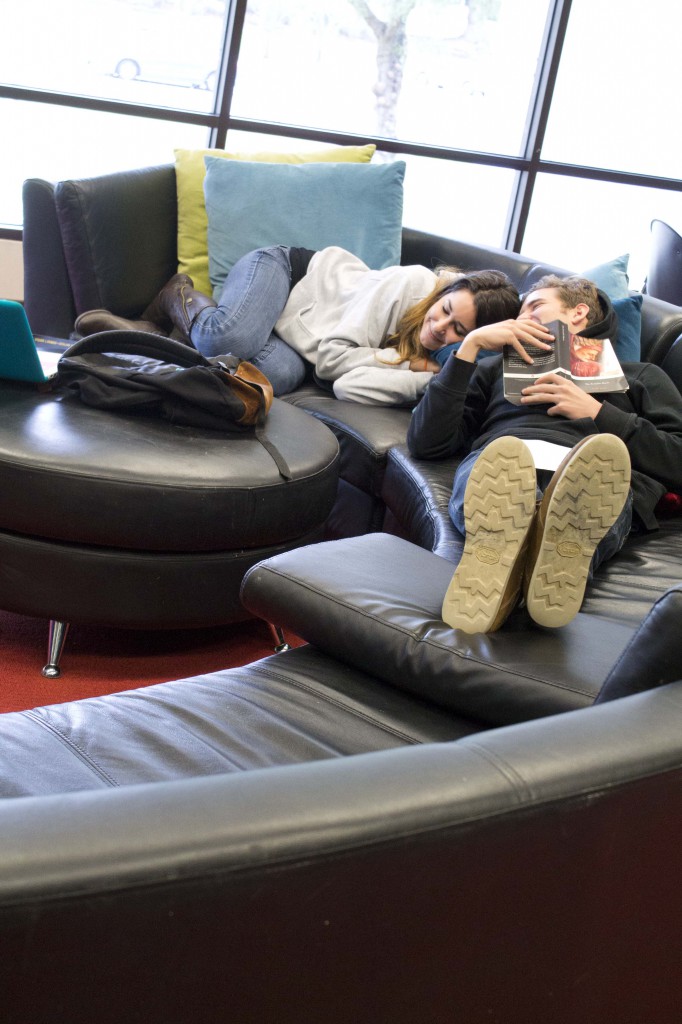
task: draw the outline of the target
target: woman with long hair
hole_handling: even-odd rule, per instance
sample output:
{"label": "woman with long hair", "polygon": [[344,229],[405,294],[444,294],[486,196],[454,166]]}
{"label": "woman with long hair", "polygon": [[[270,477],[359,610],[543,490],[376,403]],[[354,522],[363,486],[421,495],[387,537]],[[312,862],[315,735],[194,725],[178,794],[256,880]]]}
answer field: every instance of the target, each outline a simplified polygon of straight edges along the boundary
{"label": "woman with long hair", "polygon": [[474,328],[517,316],[520,303],[517,291],[505,274],[490,270],[465,273],[445,267],[433,272],[420,265],[373,270],[345,249],[330,247],[317,251],[279,246],[251,251],[234,264],[216,300],[196,290],[188,275],[175,274],[142,315],[142,321],[126,321],[101,309],[81,314],[74,325],[80,334],[127,328],[174,334],[209,357],[229,353],[252,362],[270,379],[276,395],[286,394],[301,385],[311,365],[319,382],[332,386],[337,397],[370,404],[412,404],[421,396],[440,365],[439,361]]}

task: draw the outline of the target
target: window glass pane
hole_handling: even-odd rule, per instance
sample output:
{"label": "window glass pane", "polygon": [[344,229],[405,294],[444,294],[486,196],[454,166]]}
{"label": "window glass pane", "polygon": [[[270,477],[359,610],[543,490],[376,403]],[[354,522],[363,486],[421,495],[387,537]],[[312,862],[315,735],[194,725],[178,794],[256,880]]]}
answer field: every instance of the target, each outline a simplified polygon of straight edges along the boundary
{"label": "window glass pane", "polygon": [[93,176],[121,170],[174,162],[174,147],[200,148],[207,145],[207,129],[203,127],[33,103],[0,100],[0,120],[5,138],[22,138],[22,146],[12,147],[12,159],[0,161],[0,223],[7,225],[20,225],[22,221],[21,194],[23,181],[32,176],[52,181]]}
{"label": "window glass pane", "polygon": [[649,0],[645,5],[638,0],[573,0],[567,34],[543,150],[544,159],[678,178],[680,174],[680,144],[675,111],[679,114],[679,71],[682,30],[682,5],[668,0]]}
{"label": "window glass pane", "polygon": [[537,180],[522,248],[524,252],[545,262],[550,262],[577,272],[626,253],[630,253],[629,274],[631,288],[641,289],[647,272],[650,247],[650,222],[655,218],[665,220],[682,233],[682,193],[542,174]]}
{"label": "window glass pane", "polygon": [[145,104],[209,112],[213,110],[219,58],[223,43],[226,0],[69,0],[67,6],[51,0],[24,0],[12,6],[11,46],[4,42],[0,76],[4,83]]}
{"label": "window glass pane", "polygon": [[[515,0],[469,0],[465,3],[442,0],[371,0],[367,5],[348,0],[298,0],[297,4],[275,0],[249,0],[232,109],[235,116],[450,146],[519,154],[549,0],[526,0],[522,19]],[[366,20],[359,12],[362,7],[371,11]]]}
{"label": "window glass pane", "polygon": [[516,173],[508,170],[440,160],[407,156],[404,192],[404,207],[403,222],[406,226],[482,245],[498,247],[502,245],[502,236]]}

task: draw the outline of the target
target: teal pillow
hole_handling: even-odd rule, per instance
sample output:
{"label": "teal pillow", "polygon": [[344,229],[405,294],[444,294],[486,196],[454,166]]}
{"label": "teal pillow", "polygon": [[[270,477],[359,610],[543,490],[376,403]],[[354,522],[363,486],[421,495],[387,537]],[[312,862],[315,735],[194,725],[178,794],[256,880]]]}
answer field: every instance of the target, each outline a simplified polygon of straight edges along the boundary
{"label": "teal pillow", "polygon": [[628,275],[629,253],[581,272],[580,276],[587,278],[605,293],[612,301],[629,297],[629,280]]}
{"label": "teal pillow", "polygon": [[317,250],[330,246],[339,246],[357,255],[372,269],[382,269],[400,263],[405,161],[382,164],[328,163],[286,164],[228,160],[207,156],[204,189],[208,222],[209,272],[214,295],[218,296],[229,270],[241,256],[256,248],[279,245],[299,246]]}
{"label": "teal pillow", "polygon": [[618,333],[615,345],[616,354],[621,362],[633,361],[637,362],[641,360],[641,310],[643,302],[643,297],[641,293],[635,293],[624,298],[612,300],[613,307],[618,317]]}

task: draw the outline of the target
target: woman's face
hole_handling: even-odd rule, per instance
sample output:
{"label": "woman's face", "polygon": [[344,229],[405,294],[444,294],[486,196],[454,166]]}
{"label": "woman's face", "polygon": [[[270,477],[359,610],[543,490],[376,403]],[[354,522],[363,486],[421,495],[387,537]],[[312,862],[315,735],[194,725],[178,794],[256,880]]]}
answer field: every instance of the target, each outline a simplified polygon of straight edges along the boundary
{"label": "woman's face", "polygon": [[420,333],[420,341],[425,350],[436,351],[448,344],[462,341],[466,335],[476,327],[476,312],[473,295],[468,289],[462,288],[458,290],[446,293],[433,304],[427,312]]}

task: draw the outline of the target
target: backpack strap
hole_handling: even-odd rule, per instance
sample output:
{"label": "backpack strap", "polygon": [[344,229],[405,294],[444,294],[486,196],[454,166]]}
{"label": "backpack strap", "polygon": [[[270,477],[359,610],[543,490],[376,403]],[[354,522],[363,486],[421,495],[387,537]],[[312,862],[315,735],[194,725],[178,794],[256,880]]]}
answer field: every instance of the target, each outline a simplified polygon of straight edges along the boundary
{"label": "backpack strap", "polygon": [[[63,354],[70,357],[91,353],[119,353],[131,355],[138,355],[185,367],[211,365],[210,361],[196,349],[184,343],[159,334],[139,331],[113,330],[99,332],[82,338],[69,347]],[[222,356],[221,360],[234,360],[238,362],[233,356]]]}
{"label": "backpack strap", "polygon": [[286,480],[292,480],[292,474],[289,466],[284,457],[274,443],[270,441],[265,432],[265,424],[262,423],[255,427],[254,433],[256,438],[271,456],[275,463],[281,476]]}

